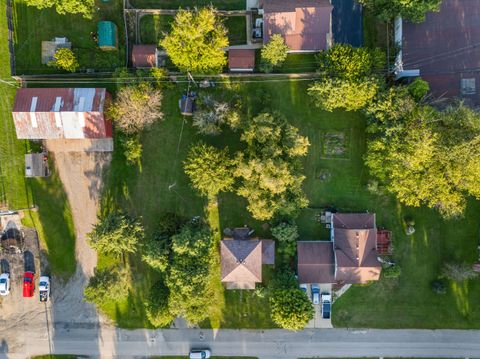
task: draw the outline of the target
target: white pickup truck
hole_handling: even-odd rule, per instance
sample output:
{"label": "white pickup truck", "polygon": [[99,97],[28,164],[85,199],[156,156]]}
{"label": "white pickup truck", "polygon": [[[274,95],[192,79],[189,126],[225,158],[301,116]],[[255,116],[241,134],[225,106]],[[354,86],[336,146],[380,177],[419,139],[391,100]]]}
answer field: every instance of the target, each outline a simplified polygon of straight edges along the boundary
{"label": "white pickup truck", "polygon": [[48,276],[41,276],[39,280],[39,294],[40,302],[47,302],[49,298],[50,292],[50,280]]}

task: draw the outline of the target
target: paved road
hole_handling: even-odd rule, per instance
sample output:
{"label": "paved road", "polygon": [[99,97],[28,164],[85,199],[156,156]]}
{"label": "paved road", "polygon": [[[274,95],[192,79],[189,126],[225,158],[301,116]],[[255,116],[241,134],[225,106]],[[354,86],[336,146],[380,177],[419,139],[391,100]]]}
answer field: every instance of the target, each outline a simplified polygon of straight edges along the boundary
{"label": "paved road", "polygon": [[186,354],[191,347],[209,347],[215,355],[229,356],[236,355],[257,356],[262,359],[335,356],[336,357],[438,357],[480,357],[480,331],[428,330],[359,330],[337,329],[316,329],[293,332],[281,330],[221,330],[217,331],[192,329],[174,330],[121,330],[111,327],[100,328],[93,324],[71,326],[65,323],[57,323],[52,330],[53,342],[49,345],[46,333],[41,334],[36,330],[28,334],[25,345],[15,345],[15,351],[8,349],[8,342],[3,346],[8,352],[2,357],[9,358],[25,358],[32,355],[48,353],[51,346],[53,353],[72,354],[124,358],[158,355],[177,355]]}

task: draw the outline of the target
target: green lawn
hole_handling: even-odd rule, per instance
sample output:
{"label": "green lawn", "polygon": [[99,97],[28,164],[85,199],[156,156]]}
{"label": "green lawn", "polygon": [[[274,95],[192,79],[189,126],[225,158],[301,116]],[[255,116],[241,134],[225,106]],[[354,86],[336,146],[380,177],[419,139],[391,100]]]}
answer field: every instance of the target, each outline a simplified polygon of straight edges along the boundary
{"label": "green lawn", "polygon": [[246,4],[245,0],[130,0],[131,5],[138,8],[149,8],[172,9],[184,8],[203,7],[212,5],[218,9],[225,10],[241,10],[246,8]]}
{"label": "green lawn", "polygon": [[[51,273],[67,277],[75,271],[75,241],[73,224],[69,207],[61,182],[55,172],[48,179],[25,179],[24,154],[33,147],[38,147],[38,145],[33,145],[28,141],[17,139],[11,113],[16,87],[0,83],[0,184],[0,202],[2,207],[14,210],[28,208],[35,204],[39,207],[38,211],[25,211],[24,224],[37,229],[40,240],[49,260]],[[11,82],[7,37],[6,16],[0,16],[0,77]],[[5,0],[0,0],[0,12],[5,13]]]}
{"label": "green lawn", "polygon": [[[430,290],[430,282],[438,276],[442,263],[451,260],[473,262],[477,256],[480,203],[472,201],[464,219],[445,221],[434,211],[423,208],[415,209],[401,206],[391,197],[373,195],[367,191],[368,173],[363,163],[366,121],[362,114],[338,111],[331,113],[320,111],[310,105],[306,91],[309,82],[295,81],[219,85],[211,91],[224,98],[239,96],[245,105],[245,111],[251,117],[263,109],[274,109],[281,112],[309,138],[311,146],[304,162],[306,178],[304,188],[310,200],[310,208],[303,211],[298,220],[302,239],[328,239],[328,232],[313,220],[320,208],[332,207],[342,211],[368,211],[377,213],[377,226],[392,229],[396,258],[403,271],[399,280],[383,280],[367,286],[355,286],[334,303],[333,320],[336,326],[361,327],[480,328],[480,283],[476,281],[449,288],[449,293],[439,297]],[[156,124],[142,136],[144,146],[141,170],[126,167],[121,154],[115,152],[104,201],[104,209],[117,204],[131,213],[142,217],[148,234],[154,227],[161,212],[173,211],[188,217],[203,215],[206,201],[195,194],[182,170],[182,163],[191,144],[201,139],[219,147],[228,146],[232,153],[242,147],[237,134],[227,131],[217,137],[198,136],[188,120],[184,125],[178,110],[178,100],[187,85],[178,85],[164,93],[164,121]],[[268,328],[273,326],[268,314],[268,301],[251,293],[226,291],[223,327],[253,327]],[[138,288],[127,302],[116,306],[112,303],[108,313],[123,326],[134,327],[144,323],[140,306],[149,287],[156,277],[134,257],[130,259],[139,278]],[[268,223],[254,221],[245,208],[245,200],[233,194],[222,194],[219,199],[220,228],[249,225],[261,236],[269,237]],[[417,232],[411,238],[403,234],[402,220],[408,214],[415,219]],[[332,154],[331,137],[341,139],[341,152]],[[131,312],[132,304],[136,311]]]}
{"label": "green lawn", "polygon": [[33,201],[38,207],[39,211],[27,211],[22,223],[29,227],[35,227],[39,233],[39,237],[46,252],[51,272],[66,277],[70,276],[74,273],[76,268],[75,253],[75,233],[73,221],[68,201],[63,189],[63,186],[55,170],[52,162],[51,164],[52,172],[51,176],[45,179],[35,178],[31,179],[30,183],[33,193]]}
{"label": "green lawn", "polygon": [[[106,4],[98,0],[95,6],[99,9],[91,20],[85,19],[80,15],[58,15],[53,7],[40,10],[34,7],[28,7],[23,0],[14,0],[15,54],[17,67],[17,74],[29,74],[60,73],[58,69],[41,64],[41,41],[48,41],[56,37],[67,37],[72,43],[72,48],[77,54],[82,69],[91,68],[99,70],[109,70],[121,66],[125,63],[124,41],[124,26],[121,0],[112,0]],[[118,28],[119,51],[101,51],[97,46],[91,34],[96,32],[98,20],[109,20],[114,22]]]}
{"label": "green lawn", "polygon": [[247,40],[246,29],[246,17],[242,16],[230,16],[224,18],[224,23],[228,31],[229,45],[242,45],[246,44]]}
{"label": "green lawn", "polygon": [[289,53],[286,60],[282,66],[273,72],[286,73],[300,73],[315,72],[318,67],[315,58],[316,53]]}
{"label": "green lawn", "polygon": [[161,39],[163,38],[162,33],[170,31],[170,25],[174,17],[170,15],[146,15],[141,18],[140,23],[140,35],[141,43],[146,44],[158,44]]}

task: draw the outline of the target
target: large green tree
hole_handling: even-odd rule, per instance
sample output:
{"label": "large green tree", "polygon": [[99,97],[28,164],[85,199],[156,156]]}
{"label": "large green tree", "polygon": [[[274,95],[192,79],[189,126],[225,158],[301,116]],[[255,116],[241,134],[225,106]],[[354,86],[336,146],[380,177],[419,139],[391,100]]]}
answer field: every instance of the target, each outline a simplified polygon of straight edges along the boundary
{"label": "large green tree", "polygon": [[371,49],[362,47],[356,48],[347,44],[335,44],[332,48],[320,52],[316,57],[319,67],[318,71],[322,74],[334,77],[352,80],[356,80],[385,70],[386,61],[385,54],[379,49]]}
{"label": "large green tree", "polygon": [[292,330],[302,330],[308,322],[313,318],[314,310],[311,302],[305,293],[298,288],[295,289],[288,289],[276,290],[272,293],[270,298],[271,316],[273,321],[282,328]]}
{"label": "large green tree", "polygon": [[198,323],[206,319],[209,315],[209,308],[211,308],[211,299],[213,295],[209,281],[210,263],[209,257],[213,243],[213,240],[209,228],[197,223],[190,223],[182,228],[178,234],[172,236],[171,255],[170,267],[166,279],[166,284],[170,292],[169,301],[170,312],[176,316],[181,316],[186,319],[189,323],[194,324]]}
{"label": "large green tree", "polygon": [[139,221],[133,218],[118,212],[110,212],[106,217],[100,218],[98,223],[94,226],[93,231],[88,234],[91,247],[102,253],[108,254],[112,254],[118,257],[126,253],[133,253],[137,251],[144,234],[143,228]]}
{"label": "large green tree", "polygon": [[39,9],[49,8],[55,6],[57,12],[62,15],[67,13],[74,14],[81,14],[85,18],[92,19],[93,15],[95,11],[95,0],[25,0],[25,3],[29,6],[33,6]]}
{"label": "large green tree", "polygon": [[[406,104],[407,111],[401,111],[402,116],[391,116],[392,111],[389,104],[396,102],[388,95],[380,98],[379,103],[386,100],[387,104],[376,104],[370,112],[375,116],[369,128],[374,135],[368,143],[365,160],[371,174],[383,182],[387,190],[395,195],[402,203],[412,206],[424,205],[438,209],[444,217],[453,217],[461,215],[465,209],[468,194],[480,198],[480,183],[477,175],[480,168],[480,114],[460,103],[450,107],[443,111],[439,111],[427,105],[413,105],[399,95],[401,107]],[[397,103],[393,108],[400,108]]]}
{"label": "large green tree", "polygon": [[241,136],[241,140],[247,143],[247,151],[238,154],[238,164],[235,175],[243,180],[237,192],[248,200],[247,208],[257,220],[269,220],[275,215],[293,216],[299,209],[307,206],[308,201],[301,188],[305,176],[301,174],[301,167],[298,159],[306,155],[309,144],[308,138],[299,135],[298,129],[290,125],[282,115],[276,114],[262,113],[251,120]]}
{"label": "large green tree", "polygon": [[182,10],[178,11],[173,22],[171,32],[166,35],[160,44],[166,51],[172,61],[181,71],[201,74],[220,73],[227,62],[225,53],[225,49],[228,45],[227,30],[217,15],[215,9],[211,8],[203,8],[192,11]]}
{"label": "large green tree", "polygon": [[234,182],[233,171],[235,165],[235,161],[231,159],[227,149],[219,150],[212,146],[207,145],[203,143],[198,143],[191,148],[184,165],[185,172],[189,177],[194,188],[198,190],[201,194],[210,197],[215,197],[219,192],[231,190]]}
{"label": "large green tree", "polygon": [[379,88],[379,83],[377,79],[373,78],[366,78],[358,80],[353,80],[337,78],[326,78],[315,83],[308,88],[308,92],[317,107],[327,111],[332,111],[336,109],[343,109],[347,111],[356,111],[364,109],[375,97]]}
{"label": "large green tree", "polygon": [[413,22],[421,22],[425,20],[425,14],[428,12],[435,12],[439,11],[442,0],[358,0],[382,20],[389,21],[397,16],[401,16],[404,18]]}
{"label": "large green tree", "polygon": [[278,34],[273,34],[268,43],[263,46],[261,50],[261,66],[262,71],[266,72],[270,72],[276,67],[280,67],[286,61],[289,49],[284,40],[282,36]]}

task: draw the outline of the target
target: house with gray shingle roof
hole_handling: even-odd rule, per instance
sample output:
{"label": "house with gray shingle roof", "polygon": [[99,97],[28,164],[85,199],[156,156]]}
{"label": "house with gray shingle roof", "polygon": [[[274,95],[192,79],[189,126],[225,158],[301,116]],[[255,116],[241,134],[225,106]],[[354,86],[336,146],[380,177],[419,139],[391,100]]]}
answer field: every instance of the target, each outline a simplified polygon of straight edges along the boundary
{"label": "house with gray shingle roof", "polygon": [[225,284],[227,289],[255,289],[256,283],[262,282],[262,265],[267,264],[274,264],[275,252],[275,243],[273,240],[255,239],[250,239],[248,232],[245,232],[245,228],[241,228],[233,231],[232,237],[227,237],[222,240],[220,245],[221,259],[221,281]]}

